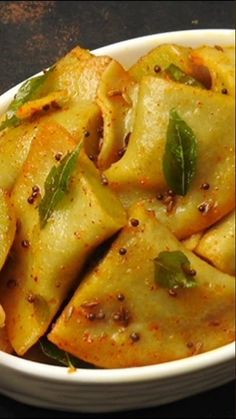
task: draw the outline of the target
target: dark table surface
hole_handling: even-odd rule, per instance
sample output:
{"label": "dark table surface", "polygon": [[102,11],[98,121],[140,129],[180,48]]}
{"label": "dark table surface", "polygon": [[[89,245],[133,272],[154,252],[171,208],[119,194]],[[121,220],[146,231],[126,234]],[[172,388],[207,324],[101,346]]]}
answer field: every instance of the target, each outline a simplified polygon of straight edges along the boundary
{"label": "dark table surface", "polygon": [[[229,1],[0,1],[0,94],[7,90],[12,86],[51,64],[73,47],[78,44],[88,49],[92,49],[130,38],[156,33],[190,29],[217,28],[234,28],[234,1]],[[132,412],[113,414],[114,418],[122,417],[127,418],[135,417],[158,418],[234,418],[234,383],[232,382],[213,390],[166,406]],[[0,418],[42,418],[46,417],[71,418],[94,417],[95,415],[49,411],[26,406],[0,395]]]}

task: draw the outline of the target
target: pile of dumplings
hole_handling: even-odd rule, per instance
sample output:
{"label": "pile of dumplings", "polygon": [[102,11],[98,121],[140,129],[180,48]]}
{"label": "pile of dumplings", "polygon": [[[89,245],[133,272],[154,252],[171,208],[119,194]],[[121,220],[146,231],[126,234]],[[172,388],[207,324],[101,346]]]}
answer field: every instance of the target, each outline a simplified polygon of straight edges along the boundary
{"label": "pile of dumplings", "polygon": [[234,174],[235,80],[234,47],[202,46],[195,49],[172,44],[158,46],[127,69],[111,57],[94,55],[78,46],[41,75],[29,80],[22,86],[0,120],[0,350],[23,357],[44,337],[59,349],[89,364],[104,368],[119,368],[156,364],[192,356],[228,344],[234,340],[234,298],[235,284],[234,227],[235,219]]}

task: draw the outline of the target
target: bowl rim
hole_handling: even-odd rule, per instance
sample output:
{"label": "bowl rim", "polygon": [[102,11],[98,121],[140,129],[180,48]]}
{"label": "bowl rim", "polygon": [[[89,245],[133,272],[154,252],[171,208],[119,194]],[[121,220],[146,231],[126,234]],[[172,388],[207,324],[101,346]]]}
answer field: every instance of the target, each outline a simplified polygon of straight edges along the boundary
{"label": "bowl rim", "polygon": [[[41,363],[21,358],[11,354],[6,353],[0,350],[0,369],[3,367],[27,376],[39,379],[46,379],[51,382],[63,382],[91,384],[112,384],[137,383],[174,377],[194,373],[223,363],[227,363],[234,360],[235,356],[235,341],[228,344],[204,353],[176,360],[158,364],[144,366],[125,368],[110,369],[92,368],[77,368],[75,372],[69,373],[68,367],[56,366],[45,363]],[[211,40],[206,42],[208,44],[215,43],[216,37],[224,37],[219,43],[229,44],[228,40],[230,37],[230,44],[234,44],[235,29],[193,29],[188,30],[159,33],[138,37],[118,42],[91,51],[96,55],[109,54],[118,54],[124,52],[124,48],[138,47],[140,43],[156,41],[157,43],[171,42],[169,38],[173,38],[173,42],[180,43],[179,39],[187,37],[186,45],[191,45],[193,37],[198,44],[198,37],[202,38],[206,37]],[[4,109],[8,104],[17,90],[24,81],[23,81],[8,90],[0,96],[0,109]],[[35,76],[42,73],[42,71],[32,76],[31,77]]]}
{"label": "bowl rim", "polygon": [[[185,37],[189,35],[193,37],[201,35],[208,36],[210,40],[206,42],[208,46],[211,42],[215,44],[214,40],[216,36],[222,36],[226,38],[232,36],[232,41],[233,45],[235,43],[235,39],[233,36],[235,33],[235,29],[222,28],[216,29],[208,29],[193,29],[177,31],[173,31],[161,33],[156,33],[148,35],[133,38],[126,40],[121,41],[108,45],[98,48],[92,51],[96,55],[105,54],[107,49],[111,48],[116,52],[120,52],[124,47],[128,46],[132,42],[132,46],[137,46],[141,42],[145,41],[148,42],[153,41],[157,41],[163,43],[165,43],[165,38],[168,39],[171,37],[180,38]],[[186,45],[190,44],[188,40],[184,42]],[[224,44],[224,39],[222,39],[223,42]],[[167,42],[170,43],[169,39]]]}
{"label": "bowl rim", "polygon": [[180,376],[196,372],[213,367],[219,364],[231,362],[235,357],[235,341],[231,343],[207,352],[185,358],[158,364],[144,366],[125,368],[109,369],[93,368],[89,369],[85,368],[77,368],[74,372],[70,372],[69,367],[57,366],[28,360],[0,351],[0,365],[12,370],[22,373],[26,376],[28,376],[46,379],[51,382],[60,381],[64,381],[73,383],[106,384],[110,383],[114,384],[134,382],[143,382]]}

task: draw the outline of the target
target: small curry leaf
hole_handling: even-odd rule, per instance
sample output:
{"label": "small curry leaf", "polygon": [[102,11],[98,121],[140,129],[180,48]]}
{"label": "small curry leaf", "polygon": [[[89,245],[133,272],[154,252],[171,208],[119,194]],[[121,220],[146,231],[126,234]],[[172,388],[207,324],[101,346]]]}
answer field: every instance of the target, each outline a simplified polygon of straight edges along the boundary
{"label": "small curry leaf", "polygon": [[17,112],[20,107],[27,102],[38,97],[44,84],[54,67],[52,67],[42,75],[34,77],[24,82],[16,94],[13,100],[8,107],[5,118],[0,125],[0,131],[8,127],[14,127],[20,124],[20,120],[17,116]]}
{"label": "small curry leaf", "polygon": [[69,190],[69,183],[76,166],[77,160],[82,146],[82,142],[75,150],[69,153],[63,158],[58,166],[53,166],[48,175],[46,179],[44,187],[45,189],[45,193],[39,205],[40,226],[43,228],[52,214],[57,205],[63,198]]}
{"label": "small curry leaf", "polygon": [[170,112],[169,122],[167,130],[167,137],[163,159],[163,169],[165,178],[168,185],[175,193],[183,196],[186,195],[187,191],[196,171],[197,149],[197,143],[195,135],[192,130],[182,118],[179,115],[176,110],[172,109]]}
{"label": "small curry leaf", "polygon": [[182,70],[177,66],[174,64],[170,64],[165,70],[165,71],[171,79],[178,82],[183,84],[201,88],[205,89],[205,86],[193,77],[189,75]]}
{"label": "small curry leaf", "polygon": [[164,251],[159,253],[158,257],[154,259],[155,271],[155,280],[162,286],[170,289],[183,288],[191,288],[196,286],[197,284],[195,277],[196,273],[191,267],[188,259],[183,252],[179,251]]}
{"label": "small curry leaf", "polygon": [[46,338],[43,338],[39,341],[42,352],[48,357],[56,361],[60,364],[70,368],[77,368],[81,366],[81,363],[79,359],[56,347],[53,343],[49,342]]}

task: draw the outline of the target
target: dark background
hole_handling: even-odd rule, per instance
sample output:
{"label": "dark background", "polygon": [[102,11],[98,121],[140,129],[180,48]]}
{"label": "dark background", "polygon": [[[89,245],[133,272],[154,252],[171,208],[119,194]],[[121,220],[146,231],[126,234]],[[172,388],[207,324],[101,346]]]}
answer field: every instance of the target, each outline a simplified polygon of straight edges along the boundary
{"label": "dark background", "polygon": [[[93,49],[130,38],[156,33],[190,29],[229,28],[234,28],[234,21],[235,9],[233,1],[0,1],[0,94],[19,82],[48,66],[77,44],[89,49]],[[234,382],[206,393],[164,406],[146,410],[108,415],[116,418],[210,418],[234,418]],[[0,395],[0,418],[9,418],[92,418],[99,415],[90,415],[49,411],[25,406]],[[101,417],[109,417],[105,414]]]}

